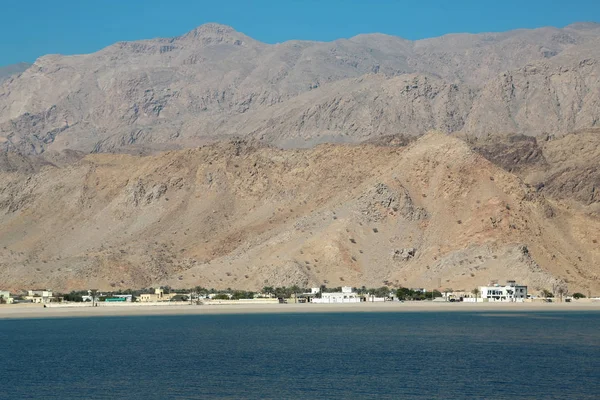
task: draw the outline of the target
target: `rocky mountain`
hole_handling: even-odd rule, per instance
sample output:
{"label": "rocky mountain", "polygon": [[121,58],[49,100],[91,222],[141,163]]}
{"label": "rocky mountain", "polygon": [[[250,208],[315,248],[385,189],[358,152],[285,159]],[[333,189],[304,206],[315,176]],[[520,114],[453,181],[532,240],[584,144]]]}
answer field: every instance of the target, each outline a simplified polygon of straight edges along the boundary
{"label": "rocky mountain", "polygon": [[16,63],[18,64],[7,65],[9,66],[0,67],[0,83],[8,79],[12,76],[19,74],[25,71],[32,64],[24,63]]}
{"label": "rocky mountain", "polygon": [[491,280],[515,279],[537,290],[560,283],[583,292],[600,290],[600,168],[600,24],[586,24],[478,35],[452,35],[413,42],[386,35],[361,35],[328,43],[295,41],[271,45],[258,42],[226,26],[208,24],[180,37],[118,43],[93,54],[74,56],[47,55],[0,84],[0,287],[17,289],[41,285],[63,291],[93,287],[104,289],[160,285],[255,289],[265,286],[355,285],[471,288]]}
{"label": "rocky mountain", "polygon": [[[64,165],[47,164],[34,172],[0,172],[0,275],[4,287],[47,286],[62,290],[90,287],[109,289],[158,285],[253,288],[284,285],[347,285],[472,288],[493,279],[516,279],[530,286],[532,291],[550,287],[557,282],[567,282],[572,291],[600,290],[600,241],[597,196],[584,196],[586,184],[575,198],[564,198],[571,175],[580,173],[577,161],[568,161],[564,155],[578,147],[582,139],[574,135],[540,144],[527,138],[469,143],[437,132],[408,143],[396,140],[397,145],[338,145],[324,144],[311,149],[280,150],[257,142],[232,141],[148,156],[121,154],[93,154]],[[551,165],[546,176],[537,176],[546,186],[525,182],[543,164]],[[492,148],[505,150],[491,161],[481,154]],[[518,169],[510,173],[501,166],[513,158]],[[505,143],[520,142],[511,155]],[[597,141],[597,132],[579,134]],[[597,150],[586,152],[585,157],[594,157]]]}
{"label": "rocky mountain", "polygon": [[327,42],[292,41],[269,46],[223,25],[206,24],[180,37],[118,43],[92,54],[76,56],[44,55],[22,74],[0,85],[0,148],[27,155],[69,149],[87,152],[126,152],[131,146],[149,151],[196,146],[217,140],[235,137],[261,140],[283,147],[309,147],[322,142],[359,142],[393,134],[421,135],[429,129],[483,136],[499,133],[513,133],[534,136],[545,133],[559,135],[596,126],[600,117],[600,24],[573,24],[563,29],[551,28],[471,35],[460,34],[415,41],[375,33]]}

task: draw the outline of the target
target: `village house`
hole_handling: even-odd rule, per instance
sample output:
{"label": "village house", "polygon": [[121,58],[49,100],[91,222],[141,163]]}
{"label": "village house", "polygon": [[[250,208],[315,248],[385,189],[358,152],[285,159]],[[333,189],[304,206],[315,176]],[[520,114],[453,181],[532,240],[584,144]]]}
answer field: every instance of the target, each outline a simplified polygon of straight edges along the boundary
{"label": "village house", "polygon": [[480,287],[480,295],[484,302],[524,302],[527,298],[527,286],[517,285],[515,281],[509,279],[503,287],[498,284]]}
{"label": "village house", "polygon": [[53,294],[52,290],[48,289],[44,290],[45,289],[38,289],[36,290],[28,290],[28,295],[24,297],[26,300],[30,300],[34,303],[46,304],[51,302],[53,298]]}
{"label": "village house", "polygon": [[332,292],[328,293],[326,292],[322,293],[321,298],[313,298],[312,301],[314,303],[357,303],[361,302],[361,298],[358,294],[353,291],[352,287],[342,287],[342,292]]}
{"label": "village house", "polygon": [[160,288],[156,288],[154,294],[140,294],[139,298],[139,302],[168,302],[178,295],[177,293],[164,293],[164,289]]}
{"label": "village house", "polygon": [[320,292],[320,288],[316,287],[318,288],[311,288],[311,292],[307,293],[294,294],[290,297],[294,298],[294,301],[300,303],[308,303],[313,302],[314,298],[318,297],[318,296]]}
{"label": "village house", "polygon": [[12,304],[13,303],[13,299],[11,296],[9,291],[0,290],[0,299],[1,299],[0,303],[8,304]]}

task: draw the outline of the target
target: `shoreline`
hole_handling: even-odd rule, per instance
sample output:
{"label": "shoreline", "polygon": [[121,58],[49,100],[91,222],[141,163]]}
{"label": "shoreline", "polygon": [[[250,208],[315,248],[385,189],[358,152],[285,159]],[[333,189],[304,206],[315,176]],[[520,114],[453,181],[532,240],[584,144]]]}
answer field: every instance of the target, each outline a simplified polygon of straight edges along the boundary
{"label": "shoreline", "polygon": [[64,318],[93,317],[195,315],[273,314],[301,313],[357,313],[370,312],[374,313],[433,312],[513,312],[517,313],[526,312],[550,312],[591,311],[600,312],[600,302],[552,303],[466,303],[426,302],[383,302],[381,303],[320,304],[252,304],[220,305],[163,305],[141,306],[67,307],[49,307],[45,308],[41,305],[6,305],[0,306],[0,320],[15,319]]}

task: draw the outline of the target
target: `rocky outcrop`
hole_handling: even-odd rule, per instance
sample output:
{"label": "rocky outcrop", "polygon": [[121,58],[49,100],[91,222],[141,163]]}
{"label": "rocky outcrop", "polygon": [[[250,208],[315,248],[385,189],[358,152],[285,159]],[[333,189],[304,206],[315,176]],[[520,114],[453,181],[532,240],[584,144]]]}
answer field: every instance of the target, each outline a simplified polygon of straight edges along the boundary
{"label": "rocky outcrop", "polygon": [[[473,149],[495,164],[510,172],[516,172],[537,194],[544,194],[550,198],[563,201],[573,201],[581,205],[588,206],[590,211],[597,214],[600,210],[596,205],[600,204],[600,171],[597,160],[600,156],[600,128],[583,130],[568,134],[561,137],[556,137],[549,135],[537,139],[520,135],[514,136],[492,136],[476,138],[467,138]],[[542,201],[546,210],[546,215],[550,217],[554,214],[550,205]]]}
{"label": "rocky outcrop", "polygon": [[394,251],[393,254],[393,259],[396,260],[403,261],[407,261],[415,256],[416,252],[416,248],[407,248],[405,249],[399,249]]}

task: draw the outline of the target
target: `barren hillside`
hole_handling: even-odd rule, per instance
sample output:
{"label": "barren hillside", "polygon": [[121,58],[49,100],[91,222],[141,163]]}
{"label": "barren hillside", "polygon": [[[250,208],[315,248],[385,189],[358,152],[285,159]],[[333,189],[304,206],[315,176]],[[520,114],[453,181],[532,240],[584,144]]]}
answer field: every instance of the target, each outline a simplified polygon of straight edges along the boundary
{"label": "barren hillside", "polygon": [[[49,286],[61,290],[94,286],[105,289],[156,285],[257,288],[267,285],[392,285],[465,288],[470,289],[491,279],[516,279],[535,288],[549,288],[557,280],[568,282],[571,290],[599,290],[600,220],[586,210],[549,196],[481,156],[463,141],[441,134],[429,134],[404,147],[364,145],[322,145],[306,150],[281,150],[247,142],[231,142],[149,156],[91,154],[71,165],[42,167],[37,173],[5,172],[0,176],[0,273],[3,287]],[[549,159],[562,157],[549,149]]]}
{"label": "barren hillside", "polygon": [[600,24],[574,24],[563,29],[549,28],[473,35],[461,34],[411,42],[394,36],[371,34],[328,42],[291,41],[272,45],[261,43],[224,25],[206,24],[180,37],[117,43],[92,54],[73,56],[50,55],[39,58],[28,70],[0,85],[0,148],[25,154],[37,154],[49,150],[73,149],[88,152],[115,152],[133,146],[154,148],[192,147],[219,139],[248,136],[286,147],[309,147],[320,142],[355,142],[398,133],[420,135],[431,128],[449,133],[461,131],[478,136],[501,132],[534,135],[545,133],[561,134],[598,125],[600,118]]}

